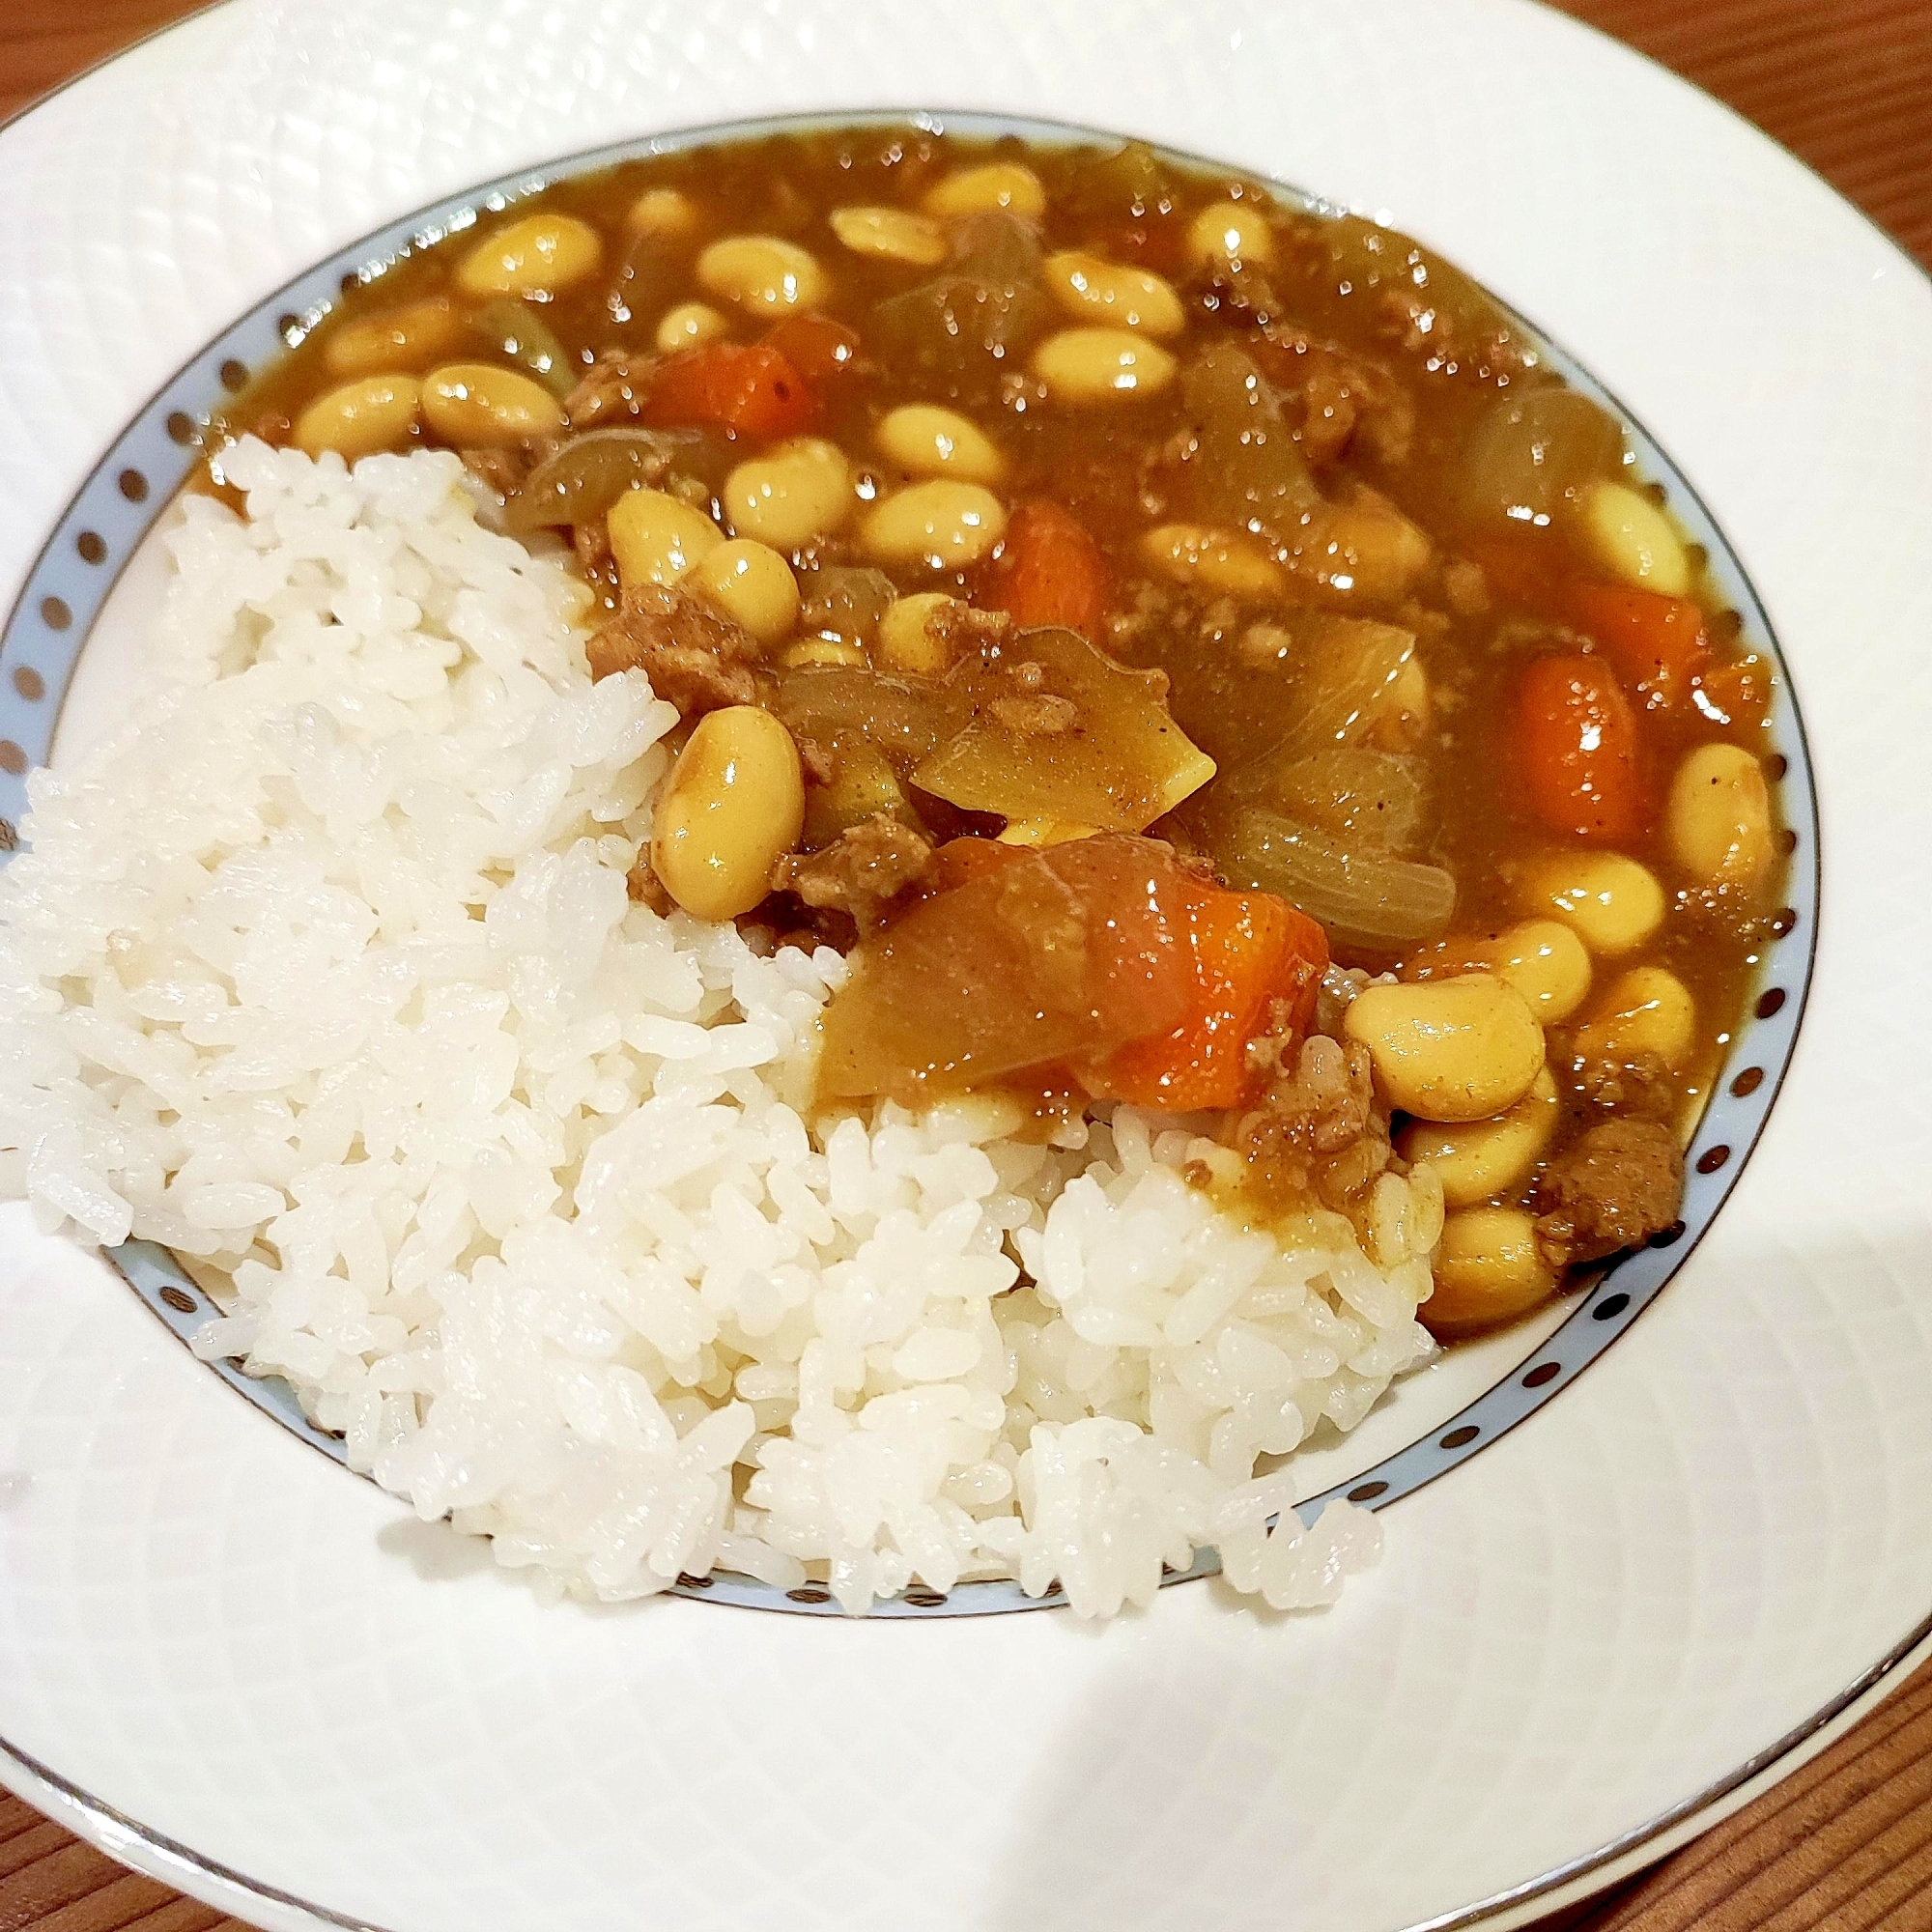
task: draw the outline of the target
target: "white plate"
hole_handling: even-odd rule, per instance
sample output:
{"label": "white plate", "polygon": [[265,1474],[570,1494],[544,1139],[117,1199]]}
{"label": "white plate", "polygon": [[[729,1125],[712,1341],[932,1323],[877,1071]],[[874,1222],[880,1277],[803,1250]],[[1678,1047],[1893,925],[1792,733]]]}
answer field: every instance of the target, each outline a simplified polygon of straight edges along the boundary
{"label": "white plate", "polygon": [[520,1584],[270,1426],[196,1366],[106,1267],[0,1220],[0,1775],[132,1861],[267,1925],[542,1926],[1135,1927],[1193,1923],[1390,1932],[1512,1900],[1544,1908],[1790,1755],[1908,1648],[1932,1610],[1932,1259],[1923,1195],[1932,1050],[1916,1016],[1932,984],[1919,914],[1932,814],[1918,779],[1932,708],[1918,654],[1932,623],[1932,295],[1910,263],[1784,155],[1693,92],[1559,17],[1505,1],[1162,8],[1035,0],[853,18],[833,0],[665,5],[237,0],[140,48],[0,134],[0,581],[10,600],[83,477],[171,374],[275,288],[362,234],[470,184],[606,142],[776,112],[923,105],[1104,125],[1225,159],[1387,216],[1443,247],[1577,355],[1658,434],[1739,550],[1793,664],[1823,798],[1825,907],[1811,1004],[1788,1083],[1732,1202],[1665,1294],[1585,1377],[1482,1456],[1389,1510],[1387,1560],[1322,1617],[1261,1617],[1194,1583],[1105,1633],[1059,1614],[856,1625],[673,1603],[620,1612],[539,1611]]}

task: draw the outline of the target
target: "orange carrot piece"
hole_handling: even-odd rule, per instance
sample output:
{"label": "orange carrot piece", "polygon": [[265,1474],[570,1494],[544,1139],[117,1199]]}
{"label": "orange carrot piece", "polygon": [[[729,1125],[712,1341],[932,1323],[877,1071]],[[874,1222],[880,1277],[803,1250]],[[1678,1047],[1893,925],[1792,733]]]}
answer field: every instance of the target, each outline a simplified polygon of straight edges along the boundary
{"label": "orange carrot piece", "polygon": [[1519,690],[1514,745],[1529,806],[1549,830],[1594,842],[1622,842],[1639,829],[1642,813],[1637,724],[1632,707],[1604,662],[1576,654],[1540,659],[1527,666]]}
{"label": "orange carrot piece", "polygon": [[1593,639],[1644,709],[1675,706],[1689,699],[1691,685],[1711,655],[1703,612],[1694,602],[1643,589],[1592,582],[1575,582],[1568,586],[1566,600],[1571,622]]}
{"label": "orange carrot piece", "polygon": [[1034,501],[1023,504],[1012,515],[999,557],[989,570],[983,604],[1009,612],[1022,629],[1063,627],[1074,630],[1095,644],[1101,643],[1109,591],[1106,567],[1095,540],[1072,514],[1051,502]]}
{"label": "orange carrot piece", "polygon": [[1173,1031],[1120,1047],[1105,1058],[1090,1079],[1096,1092],[1132,1103],[1177,1112],[1238,1107],[1254,1100],[1263,1077],[1248,1062],[1248,1045],[1277,1019],[1276,1001],[1290,1002],[1289,1022],[1295,1035],[1307,1033],[1329,953],[1321,924],[1277,896],[1263,893],[1236,893],[1201,883],[1190,895],[1188,913],[1196,989],[1190,1012]]}
{"label": "orange carrot piece", "polygon": [[668,356],[655,372],[643,411],[644,420],[658,428],[720,425],[737,437],[763,440],[796,434],[808,426],[816,413],[816,398],[787,357],[774,347],[712,343]]}

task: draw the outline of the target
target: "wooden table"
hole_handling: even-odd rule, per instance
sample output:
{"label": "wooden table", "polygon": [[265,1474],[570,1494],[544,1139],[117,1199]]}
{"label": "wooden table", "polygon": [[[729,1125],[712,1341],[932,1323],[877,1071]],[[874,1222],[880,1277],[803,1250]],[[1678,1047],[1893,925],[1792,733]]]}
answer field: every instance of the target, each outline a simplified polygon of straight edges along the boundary
{"label": "wooden table", "polygon": [[[1932,1664],[1835,1747],[1750,1806],[1606,1901],[1547,1920],[1540,1932],[1914,1932],[1932,1925]],[[1565,10],[1629,41],[1718,95],[1767,128],[1887,227],[1922,263],[1932,268],[1932,0],[1567,0]],[[0,1793],[0,1932],[246,1932],[235,1921],[118,1866],[12,1798]],[[156,27],[193,10],[196,0],[0,0],[0,117]]]}

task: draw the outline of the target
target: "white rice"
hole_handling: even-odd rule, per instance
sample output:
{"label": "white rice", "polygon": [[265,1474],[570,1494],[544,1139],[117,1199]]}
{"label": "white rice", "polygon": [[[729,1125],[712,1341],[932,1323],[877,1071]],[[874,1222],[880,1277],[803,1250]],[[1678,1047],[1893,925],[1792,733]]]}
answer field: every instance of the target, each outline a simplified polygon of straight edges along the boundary
{"label": "white rice", "polygon": [[35,776],[26,849],[0,875],[0,1174],[54,1225],[110,1245],[139,1236],[181,1253],[228,1307],[198,1346],[287,1378],[353,1462],[431,1520],[446,1513],[554,1593],[632,1599],[719,1565],[790,1587],[817,1577],[852,1611],[908,1586],[1008,1574],[1094,1616],[1151,1600],[1163,1571],[1214,1545],[1234,1583],[1279,1606],[1321,1604],[1379,1548],[1373,1518],[1338,1505],[1304,1532],[1278,1459],[1320,1431],[1350,1428],[1432,1345],[1415,1321],[1441,1209],[1428,1178],[1382,1183],[1369,1256],[1341,1216],[1314,1216],[1292,1245],[1243,1230],[1179,1176],[1182,1162],[1229,1154],[1125,1107],[1050,1149],[1010,1139],[998,1105],[955,1104],[918,1119],[890,1104],[816,1138],[805,1116],[816,1014],[844,971],[834,952],[759,953],[734,931],[633,904],[624,888],[675,717],[637,672],[591,684],[575,622],[584,599],[562,566],[479,526],[453,456],[311,461],[249,442],[228,462],[249,514],[189,499],[157,638],[168,692],[71,771]]}

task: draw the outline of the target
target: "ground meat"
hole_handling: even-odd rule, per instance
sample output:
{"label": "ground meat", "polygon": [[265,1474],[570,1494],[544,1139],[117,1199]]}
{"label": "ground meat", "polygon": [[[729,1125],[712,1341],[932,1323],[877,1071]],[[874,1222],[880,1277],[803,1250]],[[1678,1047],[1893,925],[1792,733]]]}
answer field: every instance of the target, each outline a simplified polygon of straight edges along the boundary
{"label": "ground meat", "polygon": [[1623,1116],[1657,1122],[1668,1122],[1678,1107],[1677,1085],[1667,1065],[1656,1053],[1640,1052],[1618,1058],[1582,1057],[1572,1063],[1576,1086],[1594,1105]]}
{"label": "ground meat", "polygon": [[809,908],[848,913],[862,934],[877,928],[886,907],[931,869],[934,847],[920,832],[889,814],[878,813],[848,829],[820,851],[806,855],[794,854],[781,861],[773,879],[773,891],[793,893]]}
{"label": "ground meat", "polygon": [[1487,582],[1480,566],[1466,559],[1454,559],[1443,568],[1443,591],[1450,608],[1459,616],[1475,617],[1487,614],[1491,607]]}
{"label": "ground meat", "polygon": [[640,845],[627,876],[628,896],[663,917],[672,911],[673,901],[655,872],[651,860],[649,844]]}
{"label": "ground meat", "polygon": [[479,478],[499,496],[507,497],[520,488],[540,455],[531,444],[515,446],[461,449],[458,454],[466,469]]}
{"label": "ground meat", "polygon": [[1049,693],[1021,694],[992,697],[986,709],[1009,731],[1021,738],[1063,734],[1073,729],[1079,721],[1078,707],[1070,700]]}
{"label": "ground meat", "polygon": [[926,634],[944,646],[955,657],[977,654],[987,648],[1003,644],[1014,632],[1014,619],[1005,611],[981,610],[957,599],[934,607],[923,623]]}
{"label": "ground meat", "polygon": [[1683,1160],[1674,1136],[1659,1122],[1618,1118],[1599,1123],[1549,1163],[1537,1186],[1537,1241],[1548,1263],[1557,1269],[1637,1246],[1677,1221],[1683,1193]]}
{"label": "ground meat", "polygon": [[1297,437],[1303,453],[1317,469],[1332,464],[1352,449],[1390,469],[1407,462],[1416,430],[1416,409],[1406,388],[1388,368],[1367,356],[1317,338],[1291,324],[1275,323],[1263,329],[1257,355],[1267,377],[1299,395],[1303,410]]}
{"label": "ground meat", "polygon": [[754,667],[760,648],[748,632],[699,600],[659,585],[645,584],[625,589],[615,617],[588,640],[587,656],[593,678],[599,679],[626,669],[642,668],[657,695],[669,700],[687,718],[729,705],[759,702],[766,680]]}
{"label": "ground meat", "polygon": [[635,356],[621,349],[600,353],[564,402],[564,410],[572,428],[580,430],[598,425],[613,426],[639,416],[654,358]]}
{"label": "ground meat", "polygon": [[1297,1042],[1286,1027],[1288,1002],[1280,1002],[1282,1028],[1251,1043],[1250,1056],[1271,1075],[1261,1102],[1235,1124],[1234,1145],[1249,1162],[1264,1198],[1286,1199],[1310,1193],[1340,1211],[1387,1168],[1389,1161],[1388,1115],[1376,1101],[1370,1058],[1365,1047],[1317,1035]]}

